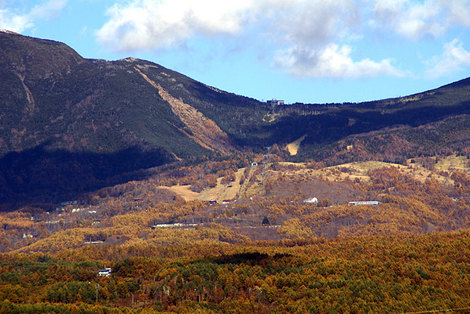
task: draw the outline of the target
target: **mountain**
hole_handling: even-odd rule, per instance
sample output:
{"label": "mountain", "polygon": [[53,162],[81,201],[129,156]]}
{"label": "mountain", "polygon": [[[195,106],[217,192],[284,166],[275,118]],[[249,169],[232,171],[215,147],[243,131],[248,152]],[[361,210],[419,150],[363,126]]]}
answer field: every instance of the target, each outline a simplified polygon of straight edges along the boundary
{"label": "mountain", "polygon": [[47,201],[65,197],[66,192],[74,193],[108,184],[109,179],[137,169],[153,167],[177,160],[203,156],[224,155],[236,151],[231,139],[214,121],[190,104],[195,103],[211,116],[217,115],[223,103],[225,111],[229,106],[244,109],[247,113],[252,106],[260,105],[257,101],[217,90],[153,63],[130,58],[112,62],[101,60],[84,59],[68,46],[54,41],[32,38],[6,32],[0,32],[0,101],[2,108],[0,115],[0,182],[4,188],[0,201],[18,200],[36,194],[45,196],[39,201]]}
{"label": "mountain", "polygon": [[83,192],[133,179],[136,170],[158,166],[181,160],[220,157],[246,152],[265,152],[265,148],[275,144],[282,148],[290,143],[297,146],[296,153],[291,152],[293,160],[321,160],[331,164],[359,160],[377,159],[399,161],[406,157],[453,152],[469,155],[470,137],[470,78],[430,91],[405,97],[355,104],[297,104],[282,106],[274,106],[208,86],[151,62],[131,58],[115,61],[85,59],[63,43],[28,37],[8,32],[0,32],[0,103],[2,107],[0,114],[0,203],[3,208],[15,208],[26,202],[58,202]]}
{"label": "mountain", "polygon": [[84,59],[64,44],[7,33],[0,33],[1,78],[3,82],[0,93],[3,110],[0,133],[3,140],[0,144],[0,154],[37,147],[46,143],[46,147],[52,149],[65,149],[71,152],[113,153],[134,146],[144,149],[163,149],[175,159],[215,152],[223,154],[233,150],[229,137],[216,124],[190,104],[194,102],[207,110],[221,105],[252,106],[259,103],[244,97],[232,95],[209,87],[153,63],[130,58],[113,62]]}
{"label": "mountain", "polygon": [[302,148],[296,157],[297,160],[311,159],[325,161],[330,164],[373,159],[397,162],[419,155],[432,155],[452,152],[469,155],[470,137],[470,78],[435,89],[409,96],[370,102],[318,105],[295,104],[291,106],[276,107],[273,115],[275,119],[271,128],[273,143],[279,143],[300,140]]}

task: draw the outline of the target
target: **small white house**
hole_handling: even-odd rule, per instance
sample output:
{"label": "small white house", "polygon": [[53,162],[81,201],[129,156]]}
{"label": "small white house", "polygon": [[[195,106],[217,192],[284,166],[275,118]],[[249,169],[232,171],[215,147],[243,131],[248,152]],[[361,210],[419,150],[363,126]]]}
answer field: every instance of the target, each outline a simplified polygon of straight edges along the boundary
{"label": "small white house", "polygon": [[111,275],[112,269],[110,268],[107,268],[99,270],[98,275],[100,276],[109,277]]}
{"label": "small white house", "polygon": [[306,204],[316,204],[318,203],[318,199],[315,197],[314,197],[307,199],[303,200],[303,203]]}

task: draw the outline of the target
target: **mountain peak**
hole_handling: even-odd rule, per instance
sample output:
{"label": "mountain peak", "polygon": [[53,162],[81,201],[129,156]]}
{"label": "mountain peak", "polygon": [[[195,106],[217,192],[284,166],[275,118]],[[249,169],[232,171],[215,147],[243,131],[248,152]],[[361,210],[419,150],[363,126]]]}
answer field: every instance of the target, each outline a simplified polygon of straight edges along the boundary
{"label": "mountain peak", "polygon": [[13,68],[14,72],[24,76],[24,79],[33,81],[47,77],[61,75],[71,71],[73,66],[85,60],[70,47],[62,43],[54,41],[34,38],[25,36],[8,31],[0,33],[0,64]]}

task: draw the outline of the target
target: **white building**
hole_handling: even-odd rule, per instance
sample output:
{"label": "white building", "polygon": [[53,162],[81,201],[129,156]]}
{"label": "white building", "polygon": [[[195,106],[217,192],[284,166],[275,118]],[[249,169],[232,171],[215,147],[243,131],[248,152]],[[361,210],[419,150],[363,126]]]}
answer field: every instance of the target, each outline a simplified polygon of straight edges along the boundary
{"label": "white building", "polygon": [[107,268],[99,270],[98,275],[101,276],[109,277],[111,275],[112,269],[110,268]]}
{"label": "white building", "polygon": [[347,204],[355,206],[360,205],[379,205],[379,202],[377,201],[352,201]]}
{"label": "white building", "polygon": [[318,203],[318,199],[315,197],[314,197],[307,199],[303,200],[303,203],[306,204],[316,204]]}
{"label": "white building", "polygon": [[273,100],[269,100],[266,102],[270,105],[284,105],[284,100],[280,100],[272,99]]}

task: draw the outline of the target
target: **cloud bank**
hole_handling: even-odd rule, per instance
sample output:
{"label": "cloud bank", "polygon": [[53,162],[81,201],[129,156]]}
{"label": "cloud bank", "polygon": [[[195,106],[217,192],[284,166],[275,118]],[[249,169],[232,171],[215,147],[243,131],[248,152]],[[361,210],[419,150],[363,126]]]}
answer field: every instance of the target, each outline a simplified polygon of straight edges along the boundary
{"label": "cloud bank", "polygon": [[[409,45],[410,49],[419,43],[433,41],[442,46],[442,52],[425,62],[426,69],[422,75],[429,77],[438,77],[469,66],[468,53],[464,47],[466,42],[462,39],[470,27],[470,0],[223,0],[118,0],[106,10],[106,22],[95,32],[98,43],[110,50],[121,52],[171,50],[189,46],[196,50],[199,39],[218,47],[233,47],[233,42],[242,47],[246,46],[258,51],[261,60],[269,60],[272,67],[294,76],[305,77],[357,78],[382,76],[407,77],[411,72],[400,68],[394,60],[402,60],[399,56],[376,53],[367,46],[372,43],[381,46],[389,41]],[[0,0],[0,28],[20,32],[34,28],[35,23],[52,18],[60,13],[67,4],[67,0],[43,0],[30,9],[21,11],[5,8]],[[210,49],[204,48],[205,54],[210,53]]]}
{"label": "cloud bank", "polygon": [[372,76],[383,74],[397,75],[401,72],[393,68],[390,60],[373,61],[369,59],[354,61],[351,56],[349,46],[345,45],[340,48],[332,42],[345,38],[359,22],[359,9],[353,0],[230,0],[223,1],[213,0],[164,0],[160,1],[134,0],[129,3],[113,5],[107,12],[109,19],[97,33],[98,40],[102,44],[118,51],[126,51],[158,49],[176,47],[182,45],[194,36],[216,37],[221,36],[237,38],[247,36],[251,29],[256,28],[263,39],[272,42],[279,48],[275,53],[272,65],[279,67],[294,75],[307,76],[351,77]]}
{"label": "cloud bank", "polygon": [[[395,67],[393,57],[374,61],[370,58],[354,58],[355,39],[370,35],[391,34],[412,41],[416,41],[426,37],[438,38],[454,26],[470,27],[470,0],[255,0],[162,0],[158,1],[144,0],[134,0],[126,3],[113,5],[107,12],[109,19],[97,33],[98,42],[117,51],[165,49],[181,46],[196,36],[227,39],[248,37],[255,30],[255,40],[266,41],[271,45],[272,59],[271,65],[295,76],[312,77],[357,78],[384,75],[401,77],[408,73]],[[461,42],[453,42],[446,48],[447,52],[432,61],[432,72],[441,75],[446,72],[445,68],[456,68],[467,63]]]}

